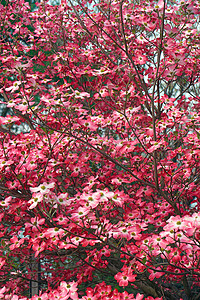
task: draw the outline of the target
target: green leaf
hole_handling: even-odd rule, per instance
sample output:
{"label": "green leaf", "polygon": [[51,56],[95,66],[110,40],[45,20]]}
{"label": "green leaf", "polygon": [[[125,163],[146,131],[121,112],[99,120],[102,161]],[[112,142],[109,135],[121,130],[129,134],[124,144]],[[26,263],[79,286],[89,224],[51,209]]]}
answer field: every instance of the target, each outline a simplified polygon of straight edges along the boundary
{"label": "green leaf", "polygon": [[142,259],[142,263],[145,264],[146,264],[147,258],[146,260],[146,256]]}

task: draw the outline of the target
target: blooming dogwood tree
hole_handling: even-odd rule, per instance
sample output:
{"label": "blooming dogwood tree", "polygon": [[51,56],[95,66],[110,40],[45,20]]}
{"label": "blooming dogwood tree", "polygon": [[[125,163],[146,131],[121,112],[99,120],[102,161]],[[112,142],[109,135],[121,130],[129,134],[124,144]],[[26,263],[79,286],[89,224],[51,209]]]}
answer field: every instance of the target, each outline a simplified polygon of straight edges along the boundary
{"label": "blooming dogwood tree", "polygon": [[[153,0],[63,1],[59,6],[53,6],[44,1],[37,4],[37,9],[31,11],[28,3],[23,0],[9,0],[0,5],[1,36],[0,41],[0,83],[1,103],[10,109],[10,114],[0,117],[0,228],[0,299],[27,299],[30,282],[37,282],[40,286],[39,295],[32,295],[32,300],[57,299],[103,299],[170,299],[200,299],[200,215],[199,211],[200,177],[200,119],[199,76],[200,72],[199,27],[199,1],[188,0],[182,1]],[[31,264],[33,258],[41,267],[34,270]],[[15,130],[17,125],[21,132]]]}

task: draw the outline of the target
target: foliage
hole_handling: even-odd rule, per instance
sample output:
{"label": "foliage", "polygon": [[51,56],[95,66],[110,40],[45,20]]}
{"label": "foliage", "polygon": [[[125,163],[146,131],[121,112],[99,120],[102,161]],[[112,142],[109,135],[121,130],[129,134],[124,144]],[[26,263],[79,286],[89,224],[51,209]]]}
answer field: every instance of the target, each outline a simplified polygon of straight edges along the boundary
{"label": "foliage", "polygon": [[[200,69],[199,30],[199,2],[191,0],[184,1],[148,0],[134,1],[70,1],[53,7],[45,1],[33,4],[38,8],[32,11],[30,5],[22,0],[10,0],[0,5],[1,38],[0,43],[0,91],[3,104],[12,110],[11,115],[0,116],[0,221],[0,274],[2,285],[0,292],[1,299],[27,299],[30,281],[40,282],[40,296],[34,296],[30,299],[94,299],[171,299],[200,299],[200,242],[199,183],[200,179],[199,80]],[[40,270],[31,268],[33,256],[36,263],[40,263]],[[17,134],[13,127],[23,125],[23,131]]]}

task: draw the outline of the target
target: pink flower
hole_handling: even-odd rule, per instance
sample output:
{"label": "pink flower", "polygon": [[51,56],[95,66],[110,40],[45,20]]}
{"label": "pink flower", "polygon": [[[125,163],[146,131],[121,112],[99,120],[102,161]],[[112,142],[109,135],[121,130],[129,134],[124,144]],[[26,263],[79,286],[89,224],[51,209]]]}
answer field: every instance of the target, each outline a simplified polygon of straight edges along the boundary
{"label": "pink flower", "polygon": [[87,288],[86,292],[86,296],[82,297],[81,300],[97,300],[98,298],[98,297],[94,295],[94,292],[92,288]]}
{"label": "pink flower", "polygon": [[72,282],[67,283],[63,281],[60,284],[60,285],[59,289],[61,293],[61,297],[65,297],[60,299],[68,299],[69,297],[73,300],[77,300],[78,299],[77,288],[77,283],[73,281],[74,282]]}
{"label": "pink flower", "polygon": [[[162,272],[160,267],[159,267],[155,270],[148,269],[149,273],[150,273],[149,278],[151,281],[156,278],[159,278],[166,273]],[[156,271],[157,270],[159,271]]]}
{"label": "pink flower", "polygon": [[147,60],[146,56],[141,53],[143,52],[140,51],[136,51],[135,53],[135,57],[133,59],[136,64],[145,64]]}
{"label": "pink flower", "polygon": [[114,277],[118,282],[120,287],[121,286],[128,286],[129,282],[134,282],[137,275],[133,275],[131,271],[129,270],[126,271],[121,273],[120,272],[115,275]]}
{"label": "pink flower", "polygon": [[8,197],[7,197],[3,200],[0,202],[0,206],[2,206],[7,207],[12,199],[12,197],[10,196]]}
{"label": "pink flower", "polygon": [[90,94],[86,92],[80,92],[77,90],[76,89],[73,93],[73,96],[74,94],[75,98],[79,98],[84,99],[86,97],[90,97]]}
{"label": "pink flower", "polygon": [[149,153],[151,153],[157,149],[163,146],[163,143],[161,142],[153,142],[151,143],[152,145],[148,150]]}
{"label": "pink flower", "polygon": [[[2,268],[6,261],[5,259],[1,258],[0,259],[0,270]],[[0,289],[0,293],[1,295],[1,291]]]}
{"label": "pink flower", "polygon": [[40,219],[37,217],[33,218],[31,218],[30,223],[26,223],[25,226],[27,228],[31,228],[33,232],[35,232],[39,230],[40,229],[40,225],[43,225],[45,223],[45,219],[44,218]]}
{"label": "pink flower", "polygon": [[49,183],[43,182],[45,183],[38,185],[40,186],[33,188],[35,187],[32,187],[30,188],[31,192],[40,192],[42,194],[48,193],[49,191],[49,189],[53,188],[55,184],[54,182],[47,184]]}
{"label": "pink flower", "polygon": [[160,10],[163,9],[164,5],[164,1],[163,0],[159,0],[157,4],[156,3],[155,8]]}
{"label": "pink flower", "polygon": [[31,209],[35,208],[38,204],[40,202],[42,202],[43,198],[43,194],[39,193],[37,194],[33,194],[33,197],[28,202],[30,205],[29,209]]}
{"label": "pink flower", "polygon": [[44,241],[40,244],[34,243],[32,247],[35,252],[35,257],[37,257],[41,251],[42,253],[43,249],[44,251],[46,247],[46,243]]}
{"label": "pink flower", "polygon": [[17,240],[19,239],[15,236],[11,238],[10,241],[12,243],[10,247],[10,250],[12,250],[16,248],[19,248],[21,244],[22,245],[24,242],[24,238],[23,238],[19,240]]}
{"label": "pink flower", "polygon": [[47,293],[43,293],[45,294],[42,294],[38,296],[36,295],[31,298],[31,300],[46,300],[50,299],[48,294]]}
{"label": "pink flower", "polygon": [[13,92],[19,89],[20,84],[21,86],[21,81],[15,81],[12,86],[11,86],[7,88],[5,88],[6,91],[10,91]]}
{"label": "pink flower", "polygon": [[6,166],[9,166],[15,162],[11,160],[7,160],[1,159],[0,162],[0,169],[2,169]]}
{"label": "pink flower", "polygon": [[144,296],[144,295],[138,293],[136,296],[135,300],[142,300]]}
{"label": "pink flower", "polygon": [[72,218],[77,219],[81,218],[86,215],[87,215],[89,210],[88,207],[79,207],[77,211],[77,212],[72,213]]}
{"label": "pink flower", "polygon": [[4,285],[4,287],[0,289],[0,297],[3,298],[4,296],[5,291],[6,293],[6,287]]}

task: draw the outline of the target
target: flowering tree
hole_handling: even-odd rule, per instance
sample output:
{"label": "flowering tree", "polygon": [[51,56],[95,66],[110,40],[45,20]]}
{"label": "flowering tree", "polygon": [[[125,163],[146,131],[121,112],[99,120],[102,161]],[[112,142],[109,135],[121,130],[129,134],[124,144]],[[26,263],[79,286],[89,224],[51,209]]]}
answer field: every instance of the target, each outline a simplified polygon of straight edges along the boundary
{"label": "flowering tree", "polygon": [[[0,118],[0,218],[1,222],[0,241],[0,263],[1,299],[27,299],[30,282],[40,282],[40,296],[32,295],[32,299],[104,299],[171,299],[200,299],[200,219],[199,206],[200,158],[199,141],[200,137],[199,90],[200,59],[198,22],[200,13],[198,1],[135,0],[131,1],[69,1],[53,7],[44,1],[37,5],[37,9],[31,13],[29,4],[21,0],[10,0],[0,5],[1,34],[0,47],[0,83],[1,103],[12,109],[12,113]],[[31,268],[33,260],[40,263],[40,269]],[[17,124],[22,129],[18,134],[14,128]]]}

